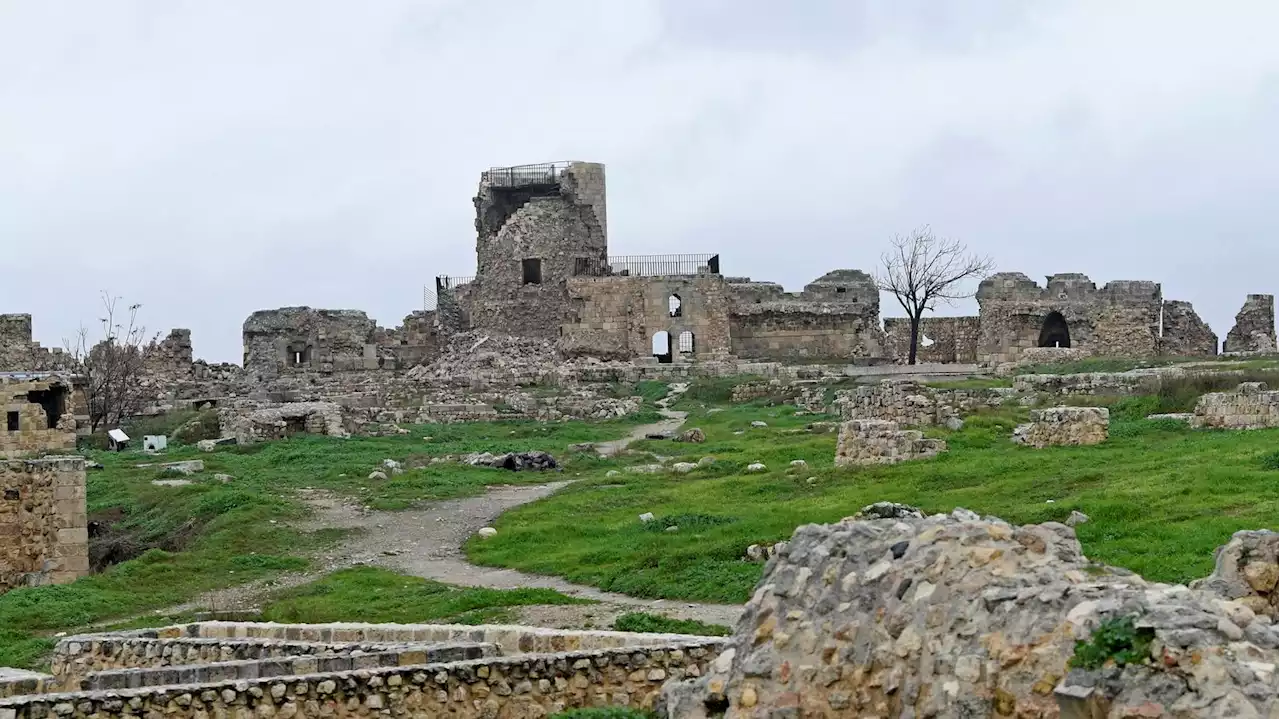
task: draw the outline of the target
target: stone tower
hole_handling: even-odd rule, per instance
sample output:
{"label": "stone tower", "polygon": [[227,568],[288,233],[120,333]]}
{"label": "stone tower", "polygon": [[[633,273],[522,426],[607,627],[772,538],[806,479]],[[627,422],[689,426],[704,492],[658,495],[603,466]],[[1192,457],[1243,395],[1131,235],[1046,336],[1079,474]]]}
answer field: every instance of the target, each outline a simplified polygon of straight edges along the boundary
{"label": "stone tower", "polygon": [[492,169],[482,174],[475,202],[477,238],[477,276],[467,289],[472,327],[493,332],[554,340],[572,314],[566,281],[573,276],[608,274],[604,166],[598,163],[566,162]]}

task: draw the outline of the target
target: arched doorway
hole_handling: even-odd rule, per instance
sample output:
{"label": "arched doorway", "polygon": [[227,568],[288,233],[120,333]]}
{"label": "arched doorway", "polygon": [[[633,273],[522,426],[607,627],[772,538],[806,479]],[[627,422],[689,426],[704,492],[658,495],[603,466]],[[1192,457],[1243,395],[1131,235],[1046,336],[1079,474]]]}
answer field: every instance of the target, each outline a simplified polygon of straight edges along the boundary
{"label": "arched doorway", "polygon": [[1068,324],[1061,313],[1053,311],[1046,316],[1040,333],[1038,347],[1052,347],[1071,348],[1071,343]]}
{"label": "arched doorway", "polygon": [[654,356],[658,359],[659,363],[672,363],[672,356],[669,333],[666,331],[659,331],[653,335],[651,349]]}

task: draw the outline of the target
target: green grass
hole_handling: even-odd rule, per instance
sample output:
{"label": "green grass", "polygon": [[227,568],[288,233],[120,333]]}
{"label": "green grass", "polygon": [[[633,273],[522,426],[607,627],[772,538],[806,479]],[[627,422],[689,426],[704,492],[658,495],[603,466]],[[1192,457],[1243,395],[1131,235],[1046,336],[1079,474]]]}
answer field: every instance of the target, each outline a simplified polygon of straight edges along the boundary
{"label": "green grass", "polygon": [[706,636],[726,636],[732,633],[731,628],[722,625],[710,624],[695,620],[682,620],[645,612],[629,612],[621,615],[614,620],[613,629],[619,631],[651,633],[667,633]]}
{"label": "green grass", "polygon": [[[295,491],[308,486],[353,497],[375,509],[397,509],[428,501],[480,494],[488,484],[542,483],[596,467],[597,458],[566,453],[566,444],[617,439],[636,423],[651,420],[651,414],[642,413],[619,421],[546,423],[526,421],[416,426],[410,435],[358,438],[300,437],[203,453],[192,447],[175,446],[161,458],[134,452],[86,452],[105,468],[87,472],[89,518],[110,518],[125,547],[160,547],[68,585],[21,588],[0,595],[0,666],[35,666],[52,645],[48,635],[115,618],[124,618],[187,601],[203,592],[305,568],[313,551],[340,538],[337,530],[303,534],[288,527],[288,521],[306,515]],[[495,470],[450,463],[427,465],[429,457],[477,451],[535,450],[544,450],[567,462],[566,475]],[[159,487],[150,483],[164,474],[154,463],[197,458],[205,462],[206,470],[189,478],[195,482],[184,487]],[[403,462],[406,472],[383,481],[366,479],[387,458]],[[228,484],[211,479],[216,472],[234,476]]]}
{"label": "green grass", "polygon": [[[1184,424],[1114,417],[1109,442],[1093,447],[1034,449],[1011,444],[1009,435],[1026,410],[1006,409],[969,417],[959,433],[930,428],[928,435],[946,437],[951,451],[936,459],[879,467],[838,469],[833,466],[835,434],[808,434],[800,428],[813,417],[795,417],[793,408],[744,405],[712,414],[694,413],[688,423],[707,432],[706,444],[682,446],[648,440],[632,446],[665,453],[688,452],[673,461],[692,461],[709,454],[718,462],[687,474],[623,475],[606,480],[593,473],[555,495],[504,514],[497,522],[498,537],[465,545],[472,562],[552,575],[633,596],[720,602],[743,602],[760,576],[762,565],[741,561],[747,545],[785,540],[799,524],[836,521],[877,500],[904,502],[935,512],[961,506],[1019,523],[1065,520],[1072,510],[1085,511],[1093,520],[1076,528],[1086,553],[1094,560],[1128,568],[1156,581],[1183,582],[1210,573],[1213,549],[1241,528],[1276,528],[1276,430],[1238,432],[1189,430]],[[745,465],[759,460],[770,468],[767,473],[745,473]],[[687,522],[676,532],[654,531],[652,525]],[[650,511],[662,519],[646,526],[636,516]],[[792,459],[805,459],[809,466],[796,472],[788,466]],[[753,418],[768,421],[768,428],[750,428]]]}
{"label": "green grass", "polygon": [[283,592],[263,609],[263,620],[290,623],[317,623],[347,621],[412,623],[435,622],[473,624],[504,622],[511,619],[508,608],[542,604],[590,604],[590,601],[569,597],[550,589],[528,589],[500,590],[476,588],[459,588],[374,567],[355,567],[333,573],[315,582]]}

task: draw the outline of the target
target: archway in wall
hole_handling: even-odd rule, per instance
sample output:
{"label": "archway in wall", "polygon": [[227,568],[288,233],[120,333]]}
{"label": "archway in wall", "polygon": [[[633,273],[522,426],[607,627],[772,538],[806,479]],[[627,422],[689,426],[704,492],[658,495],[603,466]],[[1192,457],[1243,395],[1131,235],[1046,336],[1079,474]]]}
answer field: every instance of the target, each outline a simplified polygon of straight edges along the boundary
{"label": "archway in wall", "polygon": [[1061,313],[1054,311],[1046,316],[1040,333],[1038,347],[1052,347],[1071,348],[1071,343],[1069,329],[1067,322]]}
{"label": "archway in wall", "polygon": [[652,354],[658,359],[659,363],[672,363],[672,358],[671,346],[669,333],[665,331],[659,331],[652,336]]}

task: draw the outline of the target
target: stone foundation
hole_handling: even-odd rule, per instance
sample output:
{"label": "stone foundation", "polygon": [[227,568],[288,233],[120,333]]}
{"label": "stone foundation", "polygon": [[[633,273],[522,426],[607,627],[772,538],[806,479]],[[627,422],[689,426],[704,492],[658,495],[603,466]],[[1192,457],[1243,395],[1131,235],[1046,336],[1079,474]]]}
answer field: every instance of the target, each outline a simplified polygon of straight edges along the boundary
{"label": "stone foundation", "polygon": [[219,410],[219,423],[222,436],[235,437],[238,443],[247,444],[267,440],[281,439],[296,434],[307,434],[345,437],[349,434],[344,426],[341,408],[337,404],[325,402],[295,402],[272,407],[254,409],[242,408],[224,408]]}
{"label": "stone foundation", "polygon": [[69,583],[87,574],[89,569],[86,507],[85,460],[81,457],[47,457],[42,459],[0,460],[0,592],[23,586]]}
{"label": "stone foundation", "polygon": [[946,450],[946,444],[944,440],[924,438],[921,432],[916,430],[900,430],[897,423],[883,420],[850,420],[840,424],[835,460],[837,466],[889,464],[916,459],[926,459]]}
{"label": "stone foundation", "polygon": [[1238,429],[1255,429],[1277,427],[1280,422],[1280,391],[1267,391],[1265,383],[1248,382],[1242,384],[1233,392],[1220,392],[1203,394],[1198,400],[1191,420],[1191,426],[1201,428]]}
{"label": "stone foundation", "polygon": [[837,390],[834,404],[843,419],[875,419],[896,422],[905,426],[924,427],[945,424],[948,419],[957,418],[984,407],[997,407],[1014,392],[1005,388],[967,390],[935,389],[913,380],[890,379],[871,385],[863,385],[850,390]]}
{"label": "stone foundation", "polygon": [[[295,625],[211,622],[163,629],[66,637],[55,650],[54,677],[17,677],[10,684],[26,694],[0,699],[0,716],[10,719],[46,719],[49,715],[104,718],[157,715],[197,719],[209,716],[370,716],[541,717],[570,708],[612,705],[651,709],[664,681],[702,676],[724,640],[683,635],[553,630],[514,626],[357,624]],[[87,687],[91,690],[38,694],[65,686]]]}
{"label": "stone foundation", "polygon": [[1109,412],[1106,408],[1092,407],[1074,407],[1061,406],[1030,410],[1029,423],[1020,425],[1014,430],[1013,441],[1033,447],[1094,445],[1107,441],[1109,426]]}

